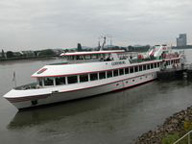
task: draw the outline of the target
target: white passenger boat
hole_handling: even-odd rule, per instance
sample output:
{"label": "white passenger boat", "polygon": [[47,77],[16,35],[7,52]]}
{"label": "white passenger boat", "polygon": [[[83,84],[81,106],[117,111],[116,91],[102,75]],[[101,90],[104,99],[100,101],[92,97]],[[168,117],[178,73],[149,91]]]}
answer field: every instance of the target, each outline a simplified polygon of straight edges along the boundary
{"label": "white passenger boat", "polygon": [[177,53],[172,53],[170,48],[165,45],[160,45],[152,47],[147,53],[141,53],[134,56],[131,54],[122,50],[106,50],[83,52],[62,53],[61,56],[67,59],[67,63],[63,63],[47,65],[42,68],[33,74],[32,77],[37,79],[37,83],[30,84],[14,88],[6,94],[2,96],[19,109],[27,108],[54,103],[67,101],[77,99],[93,96],[118,90],[131,87],[149,82],[157,78],[157,72],[166,67],[169,68],[173,67],[177,67],[181,65],[181,55]]}

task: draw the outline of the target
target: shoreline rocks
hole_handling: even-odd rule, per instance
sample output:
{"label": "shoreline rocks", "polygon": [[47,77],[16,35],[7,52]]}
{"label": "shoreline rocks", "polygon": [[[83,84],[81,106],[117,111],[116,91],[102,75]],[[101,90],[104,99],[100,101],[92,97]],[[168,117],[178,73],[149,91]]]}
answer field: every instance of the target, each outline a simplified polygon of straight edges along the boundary
{"label": "shoreline rocks", "polygon": [[185,110],[183,110],[174,114],[168,118],[167,118],[163,124],[163,125],[156,127],[158,128],[152,131],[151,130],[143,134],[136,139],[135,144],[160,144],[162,143],[162,139],[168,135],[171,134],[180,133],[178,134],[184,135],[187,131],[188,129],[192,128],[192,106],[190,107],[189,107]]}

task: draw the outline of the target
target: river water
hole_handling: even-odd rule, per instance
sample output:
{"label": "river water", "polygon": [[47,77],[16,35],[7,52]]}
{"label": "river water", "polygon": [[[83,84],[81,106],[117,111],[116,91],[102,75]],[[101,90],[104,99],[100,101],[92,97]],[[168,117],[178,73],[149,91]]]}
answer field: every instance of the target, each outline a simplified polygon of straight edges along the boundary
{"label": "river water", "polygon": [[[2,96],[12,88],[16,84],[12,81],[13,77],[13,73],[15,70],[17,85],[20,85],[35,81],[29,77],[34,72],[46,64],[61,61],[56,59],[53,60],[23,61],[0,63],[0,140],[2,144],[51,144],[53,143],[58,144],[118,144],[116,143],[125,144],[130,144],[134,143],[134,140],[143,133],[156,128],[163,123],[165,119],[174,113],[186,108],[192,105],[192,82],[185,80],[172,81],[170,82],[154,81],[134,88],[90,98],[59,104],[49,106],[31,110],[18,112],[16,108],[6,101]],[[192,63],[192,50],[185,50],[188,62],[188,63]]]}

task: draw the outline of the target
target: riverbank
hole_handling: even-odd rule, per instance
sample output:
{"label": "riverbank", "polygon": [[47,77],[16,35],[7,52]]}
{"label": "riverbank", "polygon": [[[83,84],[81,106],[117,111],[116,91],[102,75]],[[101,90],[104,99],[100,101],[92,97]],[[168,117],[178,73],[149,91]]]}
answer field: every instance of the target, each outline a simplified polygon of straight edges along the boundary
{"label": "riverbank", "polygon": [[151,130],[138,137],[135,143],[136,144],[153,144],[151,143],[158,144],[163,144],[172,143],[182,136],[188,131],[192,129],[192,105],[185,110],[183,110],[174,114],[165,120],[165,122],[155,130],[151,131]]}
{"label": "riverbank", "polygon": [[0,64],[9,63],[9,62],[13,62],[17,63],[18,61],[18,63],[22,61],[33,61],[44,60],[48,60],[61,59],[61,57],[32,57],[30,58],[17,58],[2,60],[0,60]]}

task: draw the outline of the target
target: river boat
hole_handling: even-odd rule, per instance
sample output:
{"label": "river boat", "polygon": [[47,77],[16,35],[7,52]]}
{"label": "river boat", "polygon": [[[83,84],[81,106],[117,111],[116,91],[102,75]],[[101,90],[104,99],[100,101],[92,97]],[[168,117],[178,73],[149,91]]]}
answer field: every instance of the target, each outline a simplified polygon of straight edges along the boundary
{"label": "river boat", "polygon": [[89,97],[111,92],[139,85],[155,80],[157,77],[157,72],[166,68],[180,67],[181,65],[182,54],[172,52],[171,48],[165,45],[156,45],[149,49],[149,51],[145,53],[134,53],[126,52],[123,50],[106,50],[79,52],[62,53],[61,55],[68,62],[46,65],[32,75],[32,78],[38,79],[36,83],[29,84],[13,88],[13,89],[3,96],[6,99],[18,109],[30,108],[44,105],[67,101]]}

